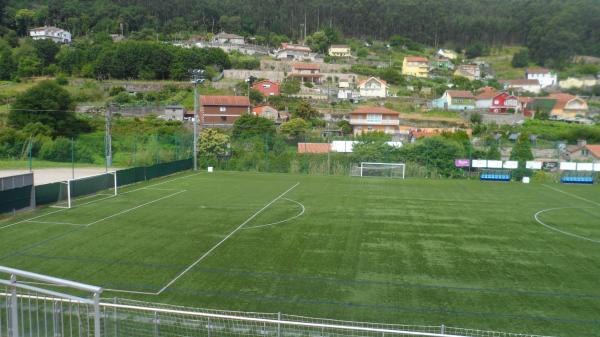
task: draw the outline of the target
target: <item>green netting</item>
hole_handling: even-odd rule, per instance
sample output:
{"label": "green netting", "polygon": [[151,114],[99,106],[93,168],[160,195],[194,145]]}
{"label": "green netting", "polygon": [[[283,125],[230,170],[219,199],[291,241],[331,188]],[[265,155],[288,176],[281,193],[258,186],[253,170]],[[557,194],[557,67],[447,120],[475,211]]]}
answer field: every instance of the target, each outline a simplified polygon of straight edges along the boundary
{"label": "green netting", "polygon": [[10,212],[26,208],[31,206],[31,196],[32,186],[27,186],[23,187],[17,188],[3,191],[0,191],[0,213]]}
{"label": "green netting", "polygon": [[35,186],[35,191],[36,205],[44,205],[54,203],[61,199],[62,192],[66,185],[60,182],[58,183],[53,183]]}
{"label": "green netting", "polygon": [[114,187],[114,175],[106,173],[108,174],[104,174],[91,177],[74,180],[71,181],[71,197],[73,198],[81,196],[100,192],[101,191],[110,189]]}

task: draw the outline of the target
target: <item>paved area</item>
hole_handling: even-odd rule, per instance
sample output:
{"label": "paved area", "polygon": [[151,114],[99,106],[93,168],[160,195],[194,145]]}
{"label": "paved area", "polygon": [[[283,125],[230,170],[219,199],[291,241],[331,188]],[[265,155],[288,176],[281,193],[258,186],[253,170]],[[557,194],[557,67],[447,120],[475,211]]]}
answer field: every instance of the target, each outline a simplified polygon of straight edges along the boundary
{"label": "paved area", "polygon": [[[73,172],[71,168],[44,168],[42,169],[34,169],[34,181],[35,185],[39,185],[67,180],[73,178]],[[105,172],[105,167],[88,167],[86,168],[75,168],[74,175],[75,178],[80,178]],[[27,170],[0,170],[0,177],[3,177],[21,174],[30,172]]]}

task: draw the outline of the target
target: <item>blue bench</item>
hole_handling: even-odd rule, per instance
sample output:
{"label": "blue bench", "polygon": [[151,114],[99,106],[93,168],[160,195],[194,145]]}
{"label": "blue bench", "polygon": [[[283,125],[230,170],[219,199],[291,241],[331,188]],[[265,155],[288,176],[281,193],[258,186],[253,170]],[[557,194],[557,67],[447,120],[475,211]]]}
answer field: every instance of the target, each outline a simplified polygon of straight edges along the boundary
{"label": "blue bench", "polygon": [[510,181],[511,179],[511,175],[507,174],[498,174],[482,173],[480,176],[480,180],[483,181]]}
{"label": "blue bench", "polygon": [[576,184],[593,184],[594,182],[594,178],[592,177],[587,177],[567,176],[563,176],[561,179],[561,183]]}

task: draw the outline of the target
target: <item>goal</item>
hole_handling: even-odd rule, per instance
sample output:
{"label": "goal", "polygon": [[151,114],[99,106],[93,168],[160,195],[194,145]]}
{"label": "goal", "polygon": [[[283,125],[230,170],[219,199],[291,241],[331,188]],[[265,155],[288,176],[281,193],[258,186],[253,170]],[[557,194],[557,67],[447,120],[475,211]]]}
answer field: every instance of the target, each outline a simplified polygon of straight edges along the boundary
{"label": "goal", "polygon": [[61,182],[58,192],[59,194],[57,200],[59,201],[51,207],[59,208],[69,208],[73,207],[76,201],[97,196],[100,197],[104,196],[105,197],[116,196],[118,192],[117,177],[116,171],[112,171],[103,173],[75,179],[71,179]]}
{"label": "goal", "polygon": [[384,163],[366,162],[362,162],[360,166],[359,175],[362,177],[381,177],[396,178],[405,179],[405,163]]}

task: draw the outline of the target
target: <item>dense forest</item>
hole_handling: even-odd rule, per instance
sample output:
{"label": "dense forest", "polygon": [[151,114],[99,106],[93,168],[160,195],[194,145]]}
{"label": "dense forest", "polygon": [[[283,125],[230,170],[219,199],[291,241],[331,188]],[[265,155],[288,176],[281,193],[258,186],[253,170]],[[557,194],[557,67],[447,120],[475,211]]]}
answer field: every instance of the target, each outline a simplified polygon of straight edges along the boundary
{"label": "dense forest", "polygon": [[325,27],[335,27],[346,36],[363,38],[386,39],[394,35],[401,35],[421,43],[434,46],[465,47],[476,42],[492,45],[505,44],[525,44],[530,48],[532,58],[540,63],[564,60],[574,54],[600,55],[600,1],[595,0],[348,0],[172,0],[0,0],[4,26],[22,36],[28,27],[46,24],[56,25],[70,30],[76,37],[96,32],[118,33],[122,28],[126,35],[147,29],[166,36],[183,32],[217,32],[222,30],[247,35],[283,34],[293,40],[302,39],[305,31],[309,34]]}

